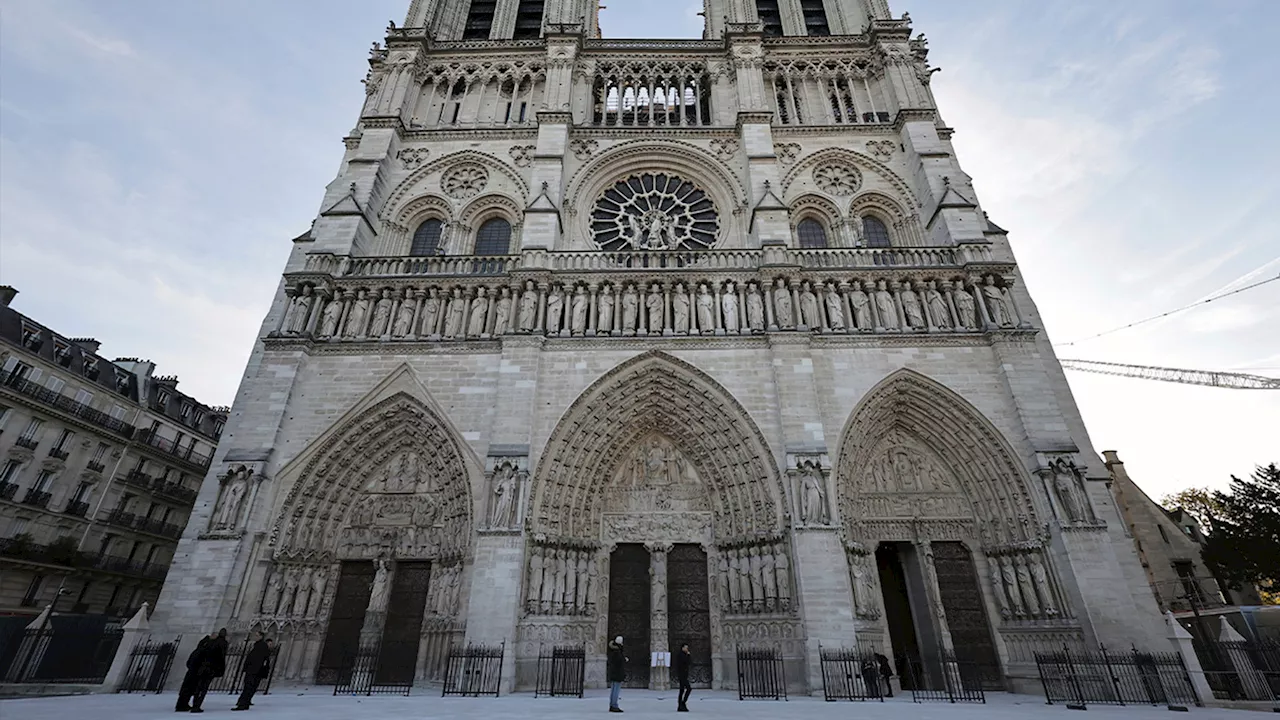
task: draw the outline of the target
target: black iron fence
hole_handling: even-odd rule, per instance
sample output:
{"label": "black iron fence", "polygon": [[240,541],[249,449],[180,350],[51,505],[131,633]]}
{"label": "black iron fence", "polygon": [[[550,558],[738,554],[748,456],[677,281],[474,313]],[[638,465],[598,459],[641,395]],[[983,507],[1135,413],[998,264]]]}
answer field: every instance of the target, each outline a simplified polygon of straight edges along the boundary
{"label": "black iron fence", "polygon": [[739,699],[758,699],[787,700],[787,693],[784,662],[779,651],[772,648],[745,648],[739,647],[736,652]]}
{"label": "black iron fence", "polygon": [[446,663],[445,680],[441,696],[463,696],[474,697],[489,696],[498,697],[500,692],[502,668],[506,642],[495,646],[469,645],[463,647],[455,646],[451,648]]}
{"label": "black iron fence", "polygon": [[1200,704],[1180,654],[1143,652],[1135,649],[1115,653],[1101,646],[1097,652],[1082,652],[1065,649],[1061,651],[1034,654],[1048,704],[1060,702],[1070,707],[1082,708],[1090,704],[1128,705],[1132,704],[1165,705],[1173,709]]}
{"label": "black iron fence", "polygon": [[539,653],[535,697],[546,695],[554,697],[583,697],[585,673],[585,647],[581,645],[575,646],[555,646],[548,651],[540,646]]}
{"label": "black iron fence", "polygon": [[150,638],[137,644],[130,652],[128,667],[115,692],[135,693],[161,693],[171,668],[181,637],[179,636],[171,642],[153,642]]}
{"label": "black iron fence", "polygon": [[101,684],[109,670],[122,637],[120,628],[74,629],[60,628],[50,625],[42,629],[28,629],[10,635],[0,652],[0,682],[19,683],[50,683]]}
{"label": "black iron fence", "polygon": [[904,675],[912,690],[913,702],[985,703],[985,691],[987,670],[984,665],[949,651],[943,651],[920,657],[899,658],[899,673]]}
{"label": "black iron fence", "polygon": [[823,684],[823,692],[825,701],[850,700],[878,700],[882,702],[885,696],[892,694],[888,676],[882,675],[880,662],[874,653],[846,648],[832,649],[819,647]]}
{"label": "black iron fence", "polygon": [[381,671],[383,651],[381,644],[365,645],[345,654],[337,669],[333,695],[367,696],[391,694],[409,696],[412,686],[412,675],[406,680],[401,673],[391,673],[397,677],[388,678],[386,673]]}
{"label": "black iron fence", "polygon": [[1195,649],[1208,683],[1216,700],[1252,701],[1280,703],[1280,640],[1269,639],[1260,641],[1207,641],[1195,643]]}
{"label": "black iron fence", "polygon": [[[230,643],[226,654],[224,674],[210,683],[209,692],[214,693],[223,692],[237,695],[242,692],[244,683],[244,666],[247,656],[253,645],[252,638],[247,638],[242,642]],[[277,642],[272,644],[268,661],[268,673],[259,686],[258,694],[269,694],[271,684],[276,667],[280,646]]]}

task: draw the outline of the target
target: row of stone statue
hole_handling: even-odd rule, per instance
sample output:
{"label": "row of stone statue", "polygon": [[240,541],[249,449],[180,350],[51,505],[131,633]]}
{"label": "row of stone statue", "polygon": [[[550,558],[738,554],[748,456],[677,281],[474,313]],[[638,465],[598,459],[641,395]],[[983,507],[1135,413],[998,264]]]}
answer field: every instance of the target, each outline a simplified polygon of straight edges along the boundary
{"label": "row of stone statue", "polygon": [[788,612],[792,605],[791,574],[788,550],[783,541],[768,541],[757,544],[720,548],[718,561],[718,589],[721,607],[733,614],[748,614]]}
{"label": "row of stone statue", "polygon": [[572,547],[546,546],[536,544],[531,546],[528,562],[525,607],[527,613],[535,615],[587,615],[593,612],[592,594],[598,586],[598,568],[595,550]]}
{"label": "row of stone statue", "polygon": [[444,566],[432,565],[424,614],[448,617],[458,616],[460,609],[463,564],[459,563]]}
{"label": "row of stone statue", "polygon": [[978,330],[989,327],[1010,328],[1020,324],[1007,278],[1000,286],[995,276],[952,280],[856,280],[819,282],[779,278],[772,283],[684,282],[573,284],[527,282],[524,287],[467,287],[390,290],[336,290],[330,299],[319,298],[309,284],[293,290],[290,305],[273,335],[296,336],[310,335],[325,340],[457,339],[486,338],[507,334],[544,334],[555,337],[673,335],[722,335],[784,330],[832,333],[858,332]]}
{"label": "row of stone statue", "polygon": [[1022,551],[988,556],[987,560],[993,591],[1003,619],[1052,619],[1060,615],[1045,563],[1038,549]]}
{"label": "row of stone statue", "polygon": [[322,617],[321,610],[332,569],[328,566],[317,567],[276,565],[272,568],[259,609],[264,616],[300,619],[314,619]]}

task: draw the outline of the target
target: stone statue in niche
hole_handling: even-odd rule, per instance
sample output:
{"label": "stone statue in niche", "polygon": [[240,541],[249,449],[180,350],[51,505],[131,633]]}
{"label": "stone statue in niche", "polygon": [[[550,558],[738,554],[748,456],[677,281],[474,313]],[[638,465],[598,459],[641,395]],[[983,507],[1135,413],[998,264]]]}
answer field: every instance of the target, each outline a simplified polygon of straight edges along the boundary
{"label": "stone statue in niche", "polygon": [[801,476],[802,498],[801,515],[802,519],[806,524],[819,525],[827,524],[826,499],[822,471],[817,465],[811,462],[806,462],[799,469]]}
{"label": "stone statue in niche", "polygon": [[516,492],[515,482],[516,476],[516,469],[509,464],[504,464],[495,472],[494,481],[494,507],[491,524],[496,528],[506,528],[511,526]]}
{"label": "stone statue in niche", "polygon": [[1052,589],[1049,583],[1045,567],[1038,553],[1032,553],[1029,560],[1030,570],[1036,589],[1040,592],[1041,603],[1046,615],[1053,616],[1057,614],[1057,609],[1053,598]]}
{"label": "stone statue in niche", "polygon": [[920,301],[916,293],[912,288],[911,283],[907,281],[901,291],[901,300],[908,327],[915,329],[921,329],[926,326]]}
{"label": "stone statue in niche", "polygon": [[347,318],[344,336],[350,338],[362,337],[368,321],[369,303],[365,290],[361,289],[357,294],[355,301],[351,304],[351,310]]}
{"label": "stone statue in niche", "polygon": [[664,300],[660,286],[655,283],[650,288],[646,300],[646,305],[648,329],[651,334],[661,334],[665,327]]}
{"label": "stone statue in niche", "polygon": [[724,293],[721,297],[721,307],[724,327],[727,333],[737,333],[739,330],[739,301],[734,283],[729,281],[725,286]]}
{"label": "stone statue in niche", "polygon": [[494,335],[500,335],[505,334],[509,331],[510,327],[512,304],[511,289],[503,286],[500,291],[500,296],[495,301],[495,326],[493,332]]}
{"label": "stone statue in niche", "polygon": [[780,604],[784,609],[790,606],[790,582],[789,559],[785,545],[780,545],[776,548],[775,557],[775,568],[778,596]]}
{"label": "stone statue in niche", "polygon": [[279,603],[275,610],[275,615],[287,615],[291,610],[298,591],[298,580],[296,568],[288,568],[284,571],[285,577],[283,584],[283,594]]}
{"label": "stone statue in niche", "polygon": [[1010,327],[1014,324],[1005,298],[1001,289],[995,285],[995,276],[988,275],[984,284],[981,288],[982,295],[986,298],[991,319],[994,325],[998,327]]}
{"label": "stone statue in niche", "polygon": [[529,563],[529,569],[527,583],[526,604],[531,612],[536,611],[541,593],[544,571],[544,560],[542,554],[542,548],[536,546],[531,549]]}
{"label": "stone statue in niche", "polygon": [[313,291],[311,285],[304,285],[294,297],[289,310],[289,322],[286,333],[290,335],[298,335],[304,332],[312,300]]}
{"label": "stone statue in niche", "polygon": [[611,285],[604,285],[600,290],[597,300],[597,318],[596,329],[599,334],[611,334],[613,330],[615,299]]}
{"label": "stone statue in niche", "polygon": [[576,289],[572,298],[571,311],[571,326],[572,334],[576,336],[584,335],[587,327],[587,314],[589,307],[589,298],[586,293],[586,287],[579,285]]}
{"label": "stone statue in niche", "polygon": [[825,284],[825,302],[826,312],[830,329],[834,331],[843,331],[845,328],[845,322],[843,304],[837,288],[833,283],[829,282]]}
{"label": "stone statue in niche", "polygon": [[417,296],[414,290],[408,289],[404,291],[401,304],[397,312],[395,321],[391,333],[394,338],[403,338],[407,336],[411,333],[414,316],[414,302]]}
{"label": "stone statue in niche", "polygon": [[667,578],[667,556],[665,550],[659,548],[652,550],[650,572],[652,579],[652,606],[655,610],[665,613],[667,609],[667,594],[666,590]]}
{"label": "stone statue in niche", "polygon": [[369,602],[367,606],[370,611],[377,612],[385,611],[387,602],[389,590],[389,571],[386,559],[379,558],[376,562],[376,569],[371,591]]}
{"label": "stone statue in niche", "polygon": [[856,612],[858,617],[874,619],[879,617],[878,606],[875,600],[874,584],[871,576],[871,572],[866,566],[865,556],[854,554],[850,555],[850,568]]}
{"label": "stone statue in niche", "polygon": [[370,337],[380,337],[387,333],[389,327],[393,302],[390,290],[383,290],[374,308],[373,321],[369,333]]}
{"label": "stone statue in niche", "polygon": [[1025,556],[1020,555],[1015,558],[1015,571],[1022,594],[1029,613],[1033,616],[1038,616],[1040,612],[1039,604]]}
{"label": "stone statue in niche", "polygon": [[248,490],[248,482],[254,471],[240,466],[229,473],[224,481],[222,492],[213,514],[213,530],[228,530],[238,528],[242,505]]}
{"label": "stone statue in niche", "polygon": [[688,295],[682,283],[677,283],[672,294],[672,302],[674,326],[674,332],[677,334],[687,334],[689,330],[690,316],[690,303]]}
{"label": "stone statue in niche", "polygon": [[976,317],[976,306],[972,295],[961,285],[957,284],[953,292],[953,297],[956,307],[960,326],[965,329],[977,329],[978,325]]}
{"label": "stone statue in niche", "polygon": [[758,285],[754,282],[750,282],[748,286],[746,300],[748,327],[754,332],[762,332],[765,328],[765,315],[763,302]]}
{"label": "stone statue in niche", "polygon": [[706,284],[700,284],[697,296],[697,305],[698,325],[700,330],[705,334],[714,332],[715,328],[715,308],[714,299],[707,288]]}
{"label": "stone statue in niche", "polygon": [[635,331],[637,322],[639,303],[639,297],[636,291],[634,284],[627,284],[622,296],[622,330],[629,334]]}
{"label": "stone statue in niche", "polygon": [[1014,615],[1018,617],[1023,617],[1025,613],[1019,591],[1016,573],[1011,557],[1006,556],[1000,557],[1001,573],[1002,577]]}
{"label": "stone statue in niche", "polygon": [[562,327],[562,317],[564,309],[564,295],[559,285],[552,287],[547,299],[546,322],[546,330],[549,335],[557,335]]}
{"label": "stone statue in niche", "polygon": [[849,295],[850,302],[853,311],[856,327],[861,330],[869,330],[875,327],[870,304],[870,299],[857,281],[853,281]]}
{"label": "stone statue in niche", "polygon": [[1001,617],[1005,619],[1009,619],[1011,615],[1007,593],[1004,586],[1002,573],[998,559],[993,557],[988,557],[988,563],[992,587],[1000,609]]}
{"label": "stone statue in niche", "polygon": [[460,288],[453,288],[446,312],[445,328],[443,336],[450,339],[458,337],[462,334],[463,330],[467,301],[463,296]]}
{"label": "stone statue in niche", "polygon": [[775,317],[778,327],[791,330],[794,326],[792,311],[792,297],[784,279],[778,279],[775,284],[775,288],[773,293],[775,310]]}
{"label": "stone statue in niche", "polygon": [[281,571],[279,567],[272,567],[260,608],[261,613],[265,615],[275,615],[278,607],[283,589],[282,584]]}
{"label": "stone statue in niche", "polygon": [[880,280],[875,293],[875,304],[883,327],[887,329],[899,329],[899,321],[893,297],[887,288],[886,281]]}
{"label": "stone statue in niche", "polygon": [[336,292],[334,298],[327,303],[323,312],[320,325],[319,336],[323,338],[330,338],[336,336],[343,308],[343,303]]}
{"label": "stone statue in niche", "polygon": [[590,573],[589,566],[590,562],[588,553],[584,551],[578,554],[576,572],[578,578],[577,583],[575,602],[576,607],[581,611],[585,612],[588,608],[589,596]]}
{"label": "stone statue in niche", "polygon": [[486,325],[489,301],[486,288],[481,287],[476,290],[476,294],[471,307],[467,335],[471,337],[478,337],[485,334],[487,330]]}
{"label": "stone statue in niche", "polygon": [[1067,520],[1071,522],[1088,522],[1093,520],[1092,514],[1080,480],[1079,472],[1073,464],[1064,460],[1058,460],[1052,464],[1051,471],[1055,493],[1063,510]]}
{"label": "stone statue in niche", "polygon": [[822,325],[817,298],[809,281],[804,281],[800,295],[801,319],[803,324],[808,330],[817,330],[821,329]]}
{"label": "stone statue in niche", "polygon": [[424,303],[422,315],[422,334],[430,336],[438,334],[438,328],[441,311],[441,300],[438,295],[438,289],[432,286],[428,291],[427,297]]}
{"label": "stone statue in niche", "polygon": [[328,572],[327,568],[317,568],[313,573],[311,579],[311,588],[309,604],[306,613],[307,617],[317,617],[324,599],[328,578]]}
{"label": "stone statue in niche", "polygon": [[307,612],[308,600],[310,595],[313,572],[310,568],[303,568],[298,571],[299,576],[298,587],[294,600],[291,615],[295,617],[305,617]]}
{"label": "stone statue in niche", "polygon": [[925,294],[925,301],[932,324],[939,329],[951,329],[951,324],[947,304],[942,294],[938,291],[936,282],[929,280]]}
{"label": "stone statue in niche", "polygon": [[726,612],[730,609],[732,600],[732,593],[731,589],[732,581],[730,575],[730,566],[727,551],[721,550],[717,561],[718,587],[721,610]]}
{"label": "stone statue in niche", "polygon": [[526,286],[521,296],[518,322],[521,333],[529,333],[534,330],[537,318],[537,292],[534,280],[526,281]]}

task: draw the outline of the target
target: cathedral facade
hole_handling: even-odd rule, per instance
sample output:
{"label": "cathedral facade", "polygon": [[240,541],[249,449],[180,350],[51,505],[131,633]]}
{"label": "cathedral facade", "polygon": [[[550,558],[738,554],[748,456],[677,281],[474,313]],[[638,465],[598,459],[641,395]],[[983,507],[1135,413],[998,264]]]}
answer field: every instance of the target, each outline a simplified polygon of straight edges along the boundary
{"label": "cathedral facade", "polygon": [[450,646],[503,645],[503,690],[532,687],[539,653],[561,644],[585,647],[588,686],[603,684],[606,639],[626,637],[629,684],[661,686],[651,654],[691,644],[696,682],[734,688],[736,650],[765,647],[780,652],[796,689],[821,690],[819,647],[876,649],[898,662],[953,650],[981,666],[995,684],[1018,688],[1034,678],[1036,650],[1162,642],[1165,629],[1087,433],[1003,231],[986,218],[932,99],[926,41],[880,0],[707,0],[702,40],[613,40],[600,37],[596,5],[582,0],[413,0],[406,19],[370,51],[365,104],[311,229],[297,238],[152,623],[189,636],[219,626],[264,629],[284,644],[276,678],[332,683],[355,648],[380,643],[382,660],[422,682],[439,679]]}

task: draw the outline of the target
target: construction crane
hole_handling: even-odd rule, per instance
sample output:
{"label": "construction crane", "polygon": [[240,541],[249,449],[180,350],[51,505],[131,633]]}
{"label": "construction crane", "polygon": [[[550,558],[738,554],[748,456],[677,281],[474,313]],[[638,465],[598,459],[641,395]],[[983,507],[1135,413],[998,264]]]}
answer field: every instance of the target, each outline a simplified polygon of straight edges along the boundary
{"label": "construction crane", "polygon": [[1062,366],[1069,369],[1095,373],[1152,380],[1234,389],[1263,390],[1280,390],[1280,379],[1248,374],[1158,367],[1073,359],[1059,359]]}

